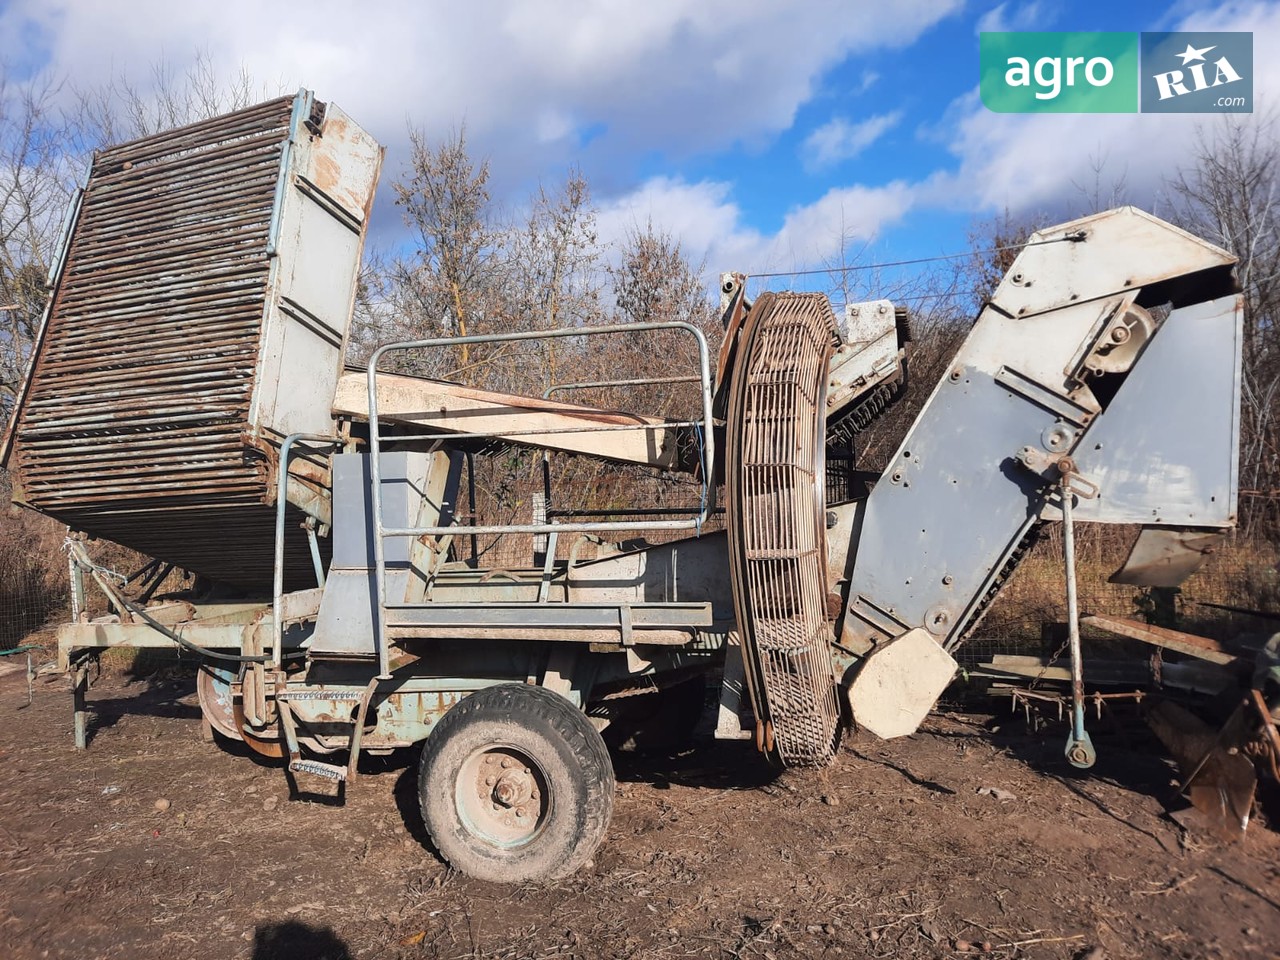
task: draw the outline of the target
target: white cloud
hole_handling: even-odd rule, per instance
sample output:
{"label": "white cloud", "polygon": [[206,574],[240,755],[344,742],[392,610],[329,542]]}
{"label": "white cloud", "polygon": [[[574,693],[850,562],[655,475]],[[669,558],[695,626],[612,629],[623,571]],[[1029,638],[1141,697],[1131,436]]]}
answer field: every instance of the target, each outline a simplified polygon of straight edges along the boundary
{"label": "white cloud", "polygon": [[744,225],[740,208],[731,200],[731,184],[712,181],[689,183],[676,178],[654,177],[634,190],[606,202],[598,209],[596,224],[601,241],[607,245],[618,245],[631,233],[650,224],[678,239],[687,257],[694,263],[704,259],[709,276],[726,270],[753,268],[768,253],[769,240],[757,231]]}
{"label": "white cloud", "polygon": [[836,117],[811,132],[804,142],[802,149],[806,168],[810,170],[825,169],[857,156],[890,129],[899,123],[904,113],[899,110],[886,114],[875,115],[853,124],[843,117]]}
{"label": "white cloud", "polygon": [[[1122,180],[1125,200],[1157,212],[1163,184],[1180,166],[1189,165],[1199,129],[1210,134],[1220,118],[1206,114],[995,114],[984,108],[974,90],[953,104],[947,118],[933,136],[948,142],[959,163],[952,171],[936,174],[920,186],[921,202],[978,213],[1008,210],[1013,213],[1073,213],[1089,205],[1096,189],[1104,202]],[[1261,113],[1280,96],[1280,3],[1229,3],[1216,10],[1196,12],[1166,27],[1171,30],[1253,31],[1254,38],[1254,108]],[[1256,115],[1235,115],[1243,123],[1255,122]]]}
{"label": "white cloud", "polygon": [[216,4],[139,0],[118,4],[60,0],[11,0],[0,7],[0,62],[27,63],[39,55],[46,73],[91,90],[125,68],[132,82],[146,90],[152,64],[163,56],[181,73],[199,47],[223,76],[244,69],[259,81],[288,90],[307,85],[323,100],[333,99],[389,147],[387,175],[398,175],[406,156],[406,118],[436,137],[465,121],[472,147],[490,158],[497,193],[520,193],[530,180],[577,161],[600,193],[632,190],[636,156],[679,158],[765,141],[790,127],[797,109],[812,97],[826,71],[853,54],[908,45],[923,31],[963,5],[961,0],[913,0],[892,4],[848,4],[839,0],[783,5],[771,0],[653,0],[640,4],[611,0],[500,0],[465,4],[417,0],[356,4],[343,0],[262,4],[259,0],[223,0]]}
{"label": "white cloud", "polygon": [[691,262],[705,261],[708,278],[728,270],[780,272],[820,266],[838,256],[842,244],[874,239],[883,229],[899,221],[911,207],[916,197],[912,188],[901,180],[881,187],[858,185],[833,189],[813,203],[789,210],[778,230],[770,235],[745,225],[728,183],[709,181],[691,183],[672,178],[653,178],[636,190],[604,204],[597,215],[597,228],[602,241],[614,244],[649,223],[679,239]]}
{"label": "white cloud", "polygon": [[641,158],[659,157],[675,168],[684,159],[767,142],[790,127],[798,109],[815,95],[827,70],[854,55],[909,45],[927,28],[962,7],[964,0],[906,0],[897,4],[852,5],[836,0],[781,5],[773,0],[653,0],[640,4],[609,0],[505,0],[460,4],[437,0],[401,0],[364,4],[333,0],[263,4],[257,0],[221,0],[216,4],[138,0],[122,5],[66,0],[10,0],[0,5],[0,63],[42,64],[43,76],[70,80],[68,86],[91,91],[123,72],[145,94],[153,81],[152,66],[162,59],[180,76],[200,52],[219,76],[233,77],[243,70],[272,94],[308,86],[322,99],[335,101],[389,148],[370,235],[374,248],[390,249],[402,242],[403,230],[388,184],[403,173],[408,155],[407,121],[435,139],[465,123],[472,155],[490,160],[492,194],[501,205],[518,204],[531,183],[579,166],[603,204],[602,223],[629,205],[649,203],[655,224],[681,238],[695,257],[706,251],[708,268],[747,267],[799,255],[790,236],[763,237],[746,227],[724,184],[636,183]]}
{"label": "white cloud", "polygon": [[1011,11],[1011,2],[1003,2],[980,17],[976,26],[976,32],[998,32],[1043,30],[1057,19],[1057,5],[1039,0],[1016,5]]}

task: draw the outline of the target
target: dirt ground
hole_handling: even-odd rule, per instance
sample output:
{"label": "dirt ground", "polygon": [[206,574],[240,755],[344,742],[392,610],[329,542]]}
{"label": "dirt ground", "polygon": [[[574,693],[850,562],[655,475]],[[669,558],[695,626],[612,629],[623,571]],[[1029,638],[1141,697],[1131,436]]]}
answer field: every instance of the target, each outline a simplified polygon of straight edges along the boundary
{"label": "dirt ground", "polygon": [[[431,852],[417,812],[413,755],[371,758],[343,804],[290,798],[284,772],[241,750],[201,742],[193,680],[103,677],[92,688],[91,749],[72,751],[70,697],[65,679],[38,680],[31,707],[21,672],[0,676],[0,951],[6,958],[390,958],[701,957],[730,958],[849,957],[1192,958],[1276,957],[1280,948],[1280,835],[1256,823],[1241,846],[1227,847],[1180,827],[1165,811],[1172,771],[1140,724],[1119,722],[1094,734],[1101,760],[1091,775],[1075,775],[1061,758],[1063,729],[1033,736],[1015,716],[942,713],[915,737],[890,743],[854,736],[827,769],[772,775],[745,744],[711,743],[672,759],[618,759],[619,791],[609,837],[586,872],[552,886],[507,888],[453,875]],[[977,793],[984,786],[1007,792],[1012,800]]]}

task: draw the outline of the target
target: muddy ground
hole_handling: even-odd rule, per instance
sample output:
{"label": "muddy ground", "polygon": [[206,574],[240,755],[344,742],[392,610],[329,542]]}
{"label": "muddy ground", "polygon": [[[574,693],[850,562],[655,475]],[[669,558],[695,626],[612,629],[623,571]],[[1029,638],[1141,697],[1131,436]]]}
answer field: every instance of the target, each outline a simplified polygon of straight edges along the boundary
{"label": "muddy ground", "polygon": [[[193,680],[104,677],[91,690],[93,740],[87,753],[71,750],[70,694],[62,677],[38,681],[31,707],[21,673],[0,676],[0,954],[7,958],[266,958],[873,957],[1178,958],[1276,957],[1280,949],[1280,835],[1255,824],[1243,845],[1226,848],[1171,821],[1164,806],[1173,772],[1140,724],[1120,721],[1094,735],[1102,759],[1092,775],[1075,775],[1061,758],[1063,729],[1032,736],[1022,720],[1004,714],[942,713],[914,738],[890,743],[852,737],[831,767],[773,777],[745,744],[712,743],[671,759],[618,759],[620,788],[609,838],[585,873],[547,887],[506,888],[453,875],[430,851],[416,808],[413,755],[371,759],[343,805],[290,798],[284,774],[253,755],[201,742]],[[996,787],[1014,799],[978,794],[982,787]]]}

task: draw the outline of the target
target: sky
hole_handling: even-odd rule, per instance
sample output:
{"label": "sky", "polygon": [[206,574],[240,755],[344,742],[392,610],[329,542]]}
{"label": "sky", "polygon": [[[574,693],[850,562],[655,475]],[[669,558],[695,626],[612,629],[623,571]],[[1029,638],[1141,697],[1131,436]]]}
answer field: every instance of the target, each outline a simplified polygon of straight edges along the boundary
{"label": "sky", "polygon": [[489,161],[495,200],[516,209],[539,184],[554,186],[576,165],[591,183],[601,237],[612,240],[647,222],[673,235],[710,276],[729,269],[753,273],[804,270],[845,258],[874,263],[964,251],[975,228],[997,216],[1064,219],[1088,209],[1093,195],[1114,196],[1161,213],[1163,183],[1190,158],[1197,131],[1220,121],[1209,114],[1027,115],[991,113],[978,99],[978,42],[982,30],[1122,31],[1241,30],[1254,32],[1254,113],[1243,122],[1260,123],[1280,92],[1280,2],[1164,2],[899,0],[892,2],[745,0],[484,0],[467,4],[427,0],[176,3],[171,0],[6,0],[0,4],[0,60],[14,78],[85,90],[122,75],[145,92],[157,61],[180,73],[200,54],[228,78],[244,70],[272,94],[304,86],[340,105],[389,149],[370,237],[375,248],[395,250],[404,237],[390,184],[405,173],[410,125],[437,139],[464,124],[472,150]]}

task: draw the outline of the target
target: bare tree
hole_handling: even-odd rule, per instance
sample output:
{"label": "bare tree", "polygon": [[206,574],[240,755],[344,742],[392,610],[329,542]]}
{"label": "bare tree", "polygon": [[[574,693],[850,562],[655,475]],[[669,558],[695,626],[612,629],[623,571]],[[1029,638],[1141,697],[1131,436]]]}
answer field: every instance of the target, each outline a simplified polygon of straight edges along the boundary
{"label": "bare tree", "polygon": [[0,316],[4,317],[0,339],[0,411],[7,420],[22,382],[48,295],[46,281],[53,257],[60,225],[72,197],[79,167],[75,160],[67,124],[53,104],[59,89],[54,84],[15,84],[0,75]]}
{"label": "bare tree", "polygon": [[1083,202],[1082,216],[1124,205],[1127,201],[1127,172],[1123,171],[1117,176],[1112,177],[1105,174],[1110,156],[1105,151],[1102,155],[1091,154],[1089,160],[1090,179],[1084,182],[1070,181]]}
{"label": "bare tree", "polygon": [[1240,483],[1244,497],[1241,522],[1249,532],[1273,532],[1280,521],[1280,329],[1280,198],[1275,161],[1280,147],[1275,114],[1243,119],[1230,117],[1212,130],[1199,130],[1190,166],[1179,172],[1168,185],[1177,217],[1187,229],[1219,244],[1239,257],[1238,277],[1244,292],[1245,314],[1243,361]]}
{"label": "bare tree", "polygon": [[[600,262],[602,251],[598,238],[588,182],[578,169],[571,169],[561,185],[551,191],[541,184],[531,200],[524,223],[511,226],[505,246],[505,325],[514,330],[547,329],[600,322],[603,311],[600,293],[602,274]],[[523,389],[541,391],[559,381],[562,362],[579,354],[584,346],[568,341],[547,340],[540,347],[542,377],[530,380],[528,365],[523,365]]]}
{"label": "bare tree", "polygon": [[[465,337],[476,330],[487,307],[487,295],[498,249],[499,235],[492,222],[488,161],[474,162],[467,149],[465,127],[460,127],[437,145],[432,145],[421,130],[411,130],[410,170],[407,178],[395,184],[398,205],[402,207],[406,224],[413,230],[419,247],[413,259],[400,264],[397,270],[400,285],[415,305],[424,324],[441,323],[439,330]],[[468,366],[472,352],[464,343],[457,356],[461,366]]]}
{"label": "bare tree", "polygon": [[197,50],[189,68],[179,73],[169,61],[159,60],[150,65],[150,83],[141,85],[122,70],[104,84],[92,88],[74,90],[75,106],[69,118],[82,144],[91,147],[117,143],[206,119],[247,107],[285,92],[283,84],[273,86],[257,84],[244,66],[233,75],[225,75],[218,70],[207,50]]}
{"label": "bare tree", "polygon": [[[698,328],[708,341],[713,364],[722,332],[717,308],[707,289],[704,264],[690,261],[678,240],[649,221],[626,234],[620,244],[616,263],[609,270],[619,321],[639,323],[687,322]],[[620,341],[608,361],[618,377],[659,379],[693,373],[691,343],[687,335],[660,333]],[[637,391],[636,396],[645,399],[647,408],[675,416],[688,416],[698,408],[699,393],[691,384],[673,384]]]}

